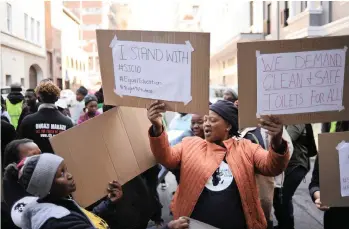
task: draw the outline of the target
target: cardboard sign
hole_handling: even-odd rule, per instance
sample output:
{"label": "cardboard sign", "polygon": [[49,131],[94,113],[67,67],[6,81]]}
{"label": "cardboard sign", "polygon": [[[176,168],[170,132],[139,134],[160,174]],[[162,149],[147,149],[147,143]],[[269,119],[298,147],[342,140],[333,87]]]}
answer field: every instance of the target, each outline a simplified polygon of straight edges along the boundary
{"label": "cardboard sign", "polygon": [[170,111],[189,113],[195,113],[204,115],[208,113],[209,89],[209,71],[210,35],[206,33],[162,32],[146,31],[131,31],[97,30],[97,39],[101,73],[102,78],[105,104],[145,108],[154,100],[164,100],[166,104],[166,109]]}
{"label": "cardboard sign", "polygon": [[106,189],[109,182],[116,180],[123,184],[155,165],[155,159],[152,154],[149,143],[148,134],[150,123],[147,117],[145,109],[122,107],[117,107],[77,126],[51,138],[50,141],[55,153],[63,157],[67,166],[69,171],[73,174],[77,187],[74,197],[81,206],[86,207],[94,203],[107,194]]}
{"label": "cardboard sign", "polygon": [[349,115],[349,50],[349,36],[312,38],[292,40],[265,41],[238,43],[238,50],[239,114],[239,128],[256,126],[258,122],[258,117],[269,114],[273,114],[280,117],[284,124],[315,123],[346,120]]}
{"label": "cardboard sign", "polygon": [[349,196],[342,196],[342,189],[346,187],[346,184],[349,184],[349,174],[344,174],[345,171],[341,171],[340,164],[346,163],[340,157],[339,151],[337,148],[342,141],[349,142],[349,132],[340,132],[336,133],[331,133],[319,134],[319,168],[321,201],[324,205],[332,207],[349,207]]}

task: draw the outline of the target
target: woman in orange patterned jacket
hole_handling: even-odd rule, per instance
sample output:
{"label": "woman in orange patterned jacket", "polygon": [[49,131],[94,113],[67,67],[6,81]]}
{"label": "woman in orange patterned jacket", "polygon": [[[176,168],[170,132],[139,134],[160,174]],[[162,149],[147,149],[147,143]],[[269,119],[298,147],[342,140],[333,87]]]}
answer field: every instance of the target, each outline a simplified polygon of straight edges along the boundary
{"label": "woman in orange patterned jacket", "polygon": [[271,116],[266,120],[260,120],[260,126],[267,130],[271,138],[271,145],[269,152],[248,140],[238,140],[233,137],[238,136],[238,111],[232,102],[221,100],[210,106],[209,115],[205,116],[204,128],[205,140],[198,137],[188,137],[174,147],[170,147],[167,139],[167,135],[163,128],[161,120],[161,113],[165,111],[165,105],[157,101],[151,104],[148,109],[148,117],[152,124],[149,132],[151,149],[158,162],[169,168],[180,168],[181,180],[172,202],[171,209],[176,219],[182,216],[186,216],[223,229],[265,229],[267,225],[258,197],[255,175],[257,173],[267,176],[275,176],[279,174],[286,168],[289,158],[289,154],[287,144],[282,138],[283,125],[278,118]]}

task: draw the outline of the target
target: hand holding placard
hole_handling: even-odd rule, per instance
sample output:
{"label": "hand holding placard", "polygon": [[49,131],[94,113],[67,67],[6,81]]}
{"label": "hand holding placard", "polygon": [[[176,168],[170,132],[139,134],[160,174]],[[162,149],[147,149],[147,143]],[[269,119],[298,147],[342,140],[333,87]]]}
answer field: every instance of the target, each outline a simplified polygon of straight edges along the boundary
{"label": "hand holding placard", "polygon": [[163,114],[166,110],[165,109],[165,104],[159,101],[155,101],[151,103],[151,104],[147,109],[147,114],[148,118],[152,124],[153,126],[154,135],[157,136],[158,136],[162,133],[163,129],[162,118],[162,112]]}

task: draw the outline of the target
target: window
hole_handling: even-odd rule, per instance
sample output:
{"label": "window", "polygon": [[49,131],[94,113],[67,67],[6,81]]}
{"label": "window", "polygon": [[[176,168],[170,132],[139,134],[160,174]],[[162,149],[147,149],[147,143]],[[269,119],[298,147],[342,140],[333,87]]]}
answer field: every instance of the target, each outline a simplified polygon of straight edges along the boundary
{"label": "window", "polygon": [[328,7],[329,17],[329,22],[332,22],[332,6],[333,8],[332,3],[331,1],[328,2],[329,6],[328,4],[329,9]]}
{"label": "window", "polygon": [[29,33],[28,28],[28,15],[26,14],[24,14],[24,28],[25,32],[24,30],[25,36],[25,38],[28,39],[29,38],[29,34],[27,33]]}
{"label": "window", "polygon": [[35,27],[34,21],[34,20],[35,19],[31,18],[31,40],[34,41],[34,34],[35,28],[34,25]]}
{"label": "window", "polygon": [[93,70],[93,57],[89,57],[88,62],[89,70]]}
{"label": "window", "polygon": [[254,24],[253,19],[253,13],[254,15],[253,6],[253,1],[250,1],[250,26],[252,26]]}
{"label": "window", "polygon": [[[83,13],[88,14],[98,14],[102,13],[102,9],[100,8],[83,8],[82,11],[83,9]],[[78,8],[77,10],[79,10]]]}
{"label": "window", "polygon": [[263,2],[263,20],[266,20],[266,12],[265,14],[266,8],[266,4],[264,0]]}
{"label": "window", "polygon": [[6,85],[9,86],[12,84],[12,79],[11,75],[6,75]]}
{"label": "window", "polygon": [[193,7],[192,5],[192,12],[194,16],[198,13],[199,7],[198,5],[194,5]]}
{"label": "window", "polygon": [[52,53],[51,52],[47,52],[47,57],[49,65],[50,76],[51,75],[53,74],[53,60]]}
{"label": "window", "polygon": [[222,62],[223,69],[225,69],[225,61]]}
{"label": "window", "polygon": [[224,85],[226,85],[226,76],[223,76],[222,83]]}
{"label": "window", "polygon": [[8,32],[12,33],[12,8],[11,4],[7,3],[7,28]]}
{"label": "window", "polygon": [[307,7],[307,1],[301,1],[301,12],[305,11],[305,10]]}
{"label": "window", "polygon": [[83,30],[88,30],[92,31],[102,28],[102,25],[100,24],[83,24],[79,26],[81,27],[80,28]]}
{"label": "window", "polygon": [[267,34],[270,34],[271,32],[271,4],[270,2],[267,6],[267,23],[266,21],[267,25],[266,25],[267,27]]}
{"label": "window", "polygon": [[285,1],[285,6],[284,10],[281,11],[281,25],[284,27],[288,26],[287,19],[288,21],[289,15],[288,1]]}
{"label": "window", "polygon": [[21,78],[20,81],[21,81],[21,85],[24,86],[25,83],[24,78]]}
{"label": "window", "polygon": [[37,31],[36,35],[36,39],[37,43],[40,43],[40,31],[41,33],[40,29],[41,30],[40,26],[40,22],[38,21],[35,23],[37,24],[36,29],[37,29],[36,33]]}

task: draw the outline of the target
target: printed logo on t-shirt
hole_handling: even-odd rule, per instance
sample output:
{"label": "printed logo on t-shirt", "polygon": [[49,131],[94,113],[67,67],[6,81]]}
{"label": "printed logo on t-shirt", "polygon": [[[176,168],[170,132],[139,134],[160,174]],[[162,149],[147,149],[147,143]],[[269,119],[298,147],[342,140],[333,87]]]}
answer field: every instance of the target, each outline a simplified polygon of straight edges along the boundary
{"label": "printed logo on t-shirt", "polygon": [[205,187],[211,191],[216,191],[214,192],[222,191],[229,187],[233,181],[233,176],[228,164],[223,161],[222,161],[220,165],[214,173],[209,179],[206,183]]}
{"label": "printed logo on t-shirt", "polygon": [[65,131],[67,129],[66,125],[58,124],[39,123],[38,123],[35,125],[36,133],[37,134],[39,134],[41,138],[49,138],[54,136],[60,133],[61,132]]}

